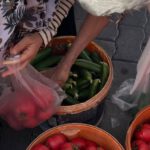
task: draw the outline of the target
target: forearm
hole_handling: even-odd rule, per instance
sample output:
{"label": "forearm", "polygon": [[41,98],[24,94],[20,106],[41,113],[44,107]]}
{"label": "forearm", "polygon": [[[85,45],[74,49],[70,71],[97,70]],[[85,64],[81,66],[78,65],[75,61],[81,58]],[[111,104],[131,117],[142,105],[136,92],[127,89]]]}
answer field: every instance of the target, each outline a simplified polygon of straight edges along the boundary
{"label": "forearm", "polygon": [[106,17],[98,17],[90,15],[88,15],[85,21],[81,27],[80,31],[73,44],[70,50],[66,55],[64,58],[64,64],[65,66],[65,62],[70,62],[69,63],[69,64],[67,63],[66,66],[67,67],[72,66],[72,65],[75,61],[78,56],[79,56],[83,49],[87,46],[90,41],[94,39],[97,35],[101,33],[101,32],[105,27],[108,23],[108,18]]}

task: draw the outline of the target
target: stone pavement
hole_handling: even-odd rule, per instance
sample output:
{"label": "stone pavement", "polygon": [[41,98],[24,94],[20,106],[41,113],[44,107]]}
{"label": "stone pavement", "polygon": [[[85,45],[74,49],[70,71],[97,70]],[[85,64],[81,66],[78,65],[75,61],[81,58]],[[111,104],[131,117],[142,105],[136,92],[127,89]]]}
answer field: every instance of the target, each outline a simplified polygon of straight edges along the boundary
{"label": "stone pavement", "polygon": [[[95,40],[95,42],[99,44],[100,46],[104,48],[111,58],[113,63],[114,71],[114,79],[111,90],[110,91],[106,99],[105,98],[106,104],[104,116],[102,120],[103,121],[98,124],[98,126],[104,129],[110,133],[114,136],[124,145],[126,133],[130,123],[132,119],[130,115],[126,113],[121,111],[118,107],[111,103],[111,97],[119,87],[121,83],[127,79],[134,78],[135,78],[136,72],[136,67],[138,60],[141,55],[143,48],[144,48],[150,34],[150,15],[147,10],[143,9],[139,11],[133,11],[126,15],[125,16],[121,22],[117,25],[113,23],[109,23],[109,24],[105,29]],[[83,22],[86,15],[87,15],[85,11],[77,4],[75,7],[75,14],[77,31],[79,32],[80,27]]]}
{"label": "stone pavement", "polygon": [[[113,135],[124,145],[125,137],[127,129],[132,119],[129,114],[121,111],[118,107],[111,103],[111,97],[112,95],[123,81],[130,78],[135,78],[136,72],[136,65],[138,60],[147,41],[150,33],[150,16],[145,9],[137,12],[130,12],[130,14],[126,15],[122,21],[117,25],[110,23],[106,29],[94,40],[104,48],[111,58],[113,63],[114,69],[114,79],[112,87],[106,99],[105,98],[106,106],[104,112],[103,120],[98,122],[98,126],[104,129]],[[24,150],[30,142],[43,131],[39,128],[31,129],[27,129],[22,131],[17,132],[11,129],[4,123],[0,126],[0,150]],[[78,31],[87,13],[77,4],[75,7],[75,16],[77,31]]]}

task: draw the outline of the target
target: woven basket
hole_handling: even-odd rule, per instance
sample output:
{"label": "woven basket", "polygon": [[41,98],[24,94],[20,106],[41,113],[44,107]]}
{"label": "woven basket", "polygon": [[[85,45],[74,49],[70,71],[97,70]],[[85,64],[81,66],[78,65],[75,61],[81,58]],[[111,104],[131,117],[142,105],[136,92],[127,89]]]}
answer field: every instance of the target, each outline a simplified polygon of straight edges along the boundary
{"label": "woven basket", "polygon": [[103,147],[104,149],[109,150],[124,150],[122,146],[120,144],[115,138],[105,131],[101,129],[90,125],[84,124],[77,124],[73,123],[75,124],[67,124],[58,126],[48,130],[40,135],[30,144],[26,150],[31,150],[33,146],[35,146],[37,144],[42,143],[50,136],[54,135],[58,133],[62,133],[66,135],[69,138],[67,139],[71,139],[75,137],[82,137],[92,141]]}
{"label": "woven basket", "polygon": [[[57,112],[58,115],[72,114],[76,114],[80,113],[84,111],[86,111],[92,108],[94,108],[103,101],[109,90],[111,86],[113,78],[113,69],[111,60],[107,54],[100,46],[93,42],[90,42],[87,47],[87,49],[91,52],[95,52],[95,51],[99,54],[103,61],[107,63],[109,67],[109,76],[107,81],[105,85],[102,90],[97,93],[96,95],[85,102],[82,103],[69,106],[60,106]],[[75,37],[73,36],[61,36],[63,37],[58,37],[53,39],[49,44],[49,46],[59,45],[60,44],[64,44],[70,42],[72,43],[74,41]]]}
{"label": "woven basket", "polygon": [[149,120],[150,120],[150,106],[146,107],[139,112],[131,124],[128,130],[126,137],[126,150],[132,150],[131,145],[132,138],[134,133],[138,126],[142,124],[143,123],[144,123]]}

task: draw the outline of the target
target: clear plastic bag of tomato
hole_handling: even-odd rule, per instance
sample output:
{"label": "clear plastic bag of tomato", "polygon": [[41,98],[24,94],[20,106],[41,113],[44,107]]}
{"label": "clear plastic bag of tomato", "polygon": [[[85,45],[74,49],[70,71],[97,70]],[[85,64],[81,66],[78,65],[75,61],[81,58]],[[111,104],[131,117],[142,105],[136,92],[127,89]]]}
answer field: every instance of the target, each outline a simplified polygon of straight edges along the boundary
{"label": "clear plastic bag of tomato", "polygon": [[[31,66],[29,64],[24,70],[20,71],[15,70],[15,67],[11,68],[14,69],[14,74],[12,75],[8,78],[1,79],[0,86],[1,95],[0,98],[0,116],[13,128],[17,130],[19,130],[25,128],[33,128],[48,119],[54,114],[64,98],[65,98],[65,94],[63,90],[55,83],[51,80],[47,78],[42,75]],[[2,68],[1,72],[4,69]]]}

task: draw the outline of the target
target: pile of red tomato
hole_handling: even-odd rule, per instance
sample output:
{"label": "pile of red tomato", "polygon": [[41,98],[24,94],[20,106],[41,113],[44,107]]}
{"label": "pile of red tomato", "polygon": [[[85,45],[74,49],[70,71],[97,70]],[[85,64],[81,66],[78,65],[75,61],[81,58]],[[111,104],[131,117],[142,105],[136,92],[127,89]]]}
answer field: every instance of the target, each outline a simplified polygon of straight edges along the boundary
{"label": "pile of red tomato", "polygon": [[145,123],[140,126],[139,127],[135,132],[134,135],[132,145],[132,150],[150,150],[150,123]]}
{"label": "pile of red tomato", "polygon": [[60,133],[61,134],[57,134],[47,138],[45,142],[40,144],[35,145],[31,150],[103,150],[105,149],[99,146],[94,142],[81,137],[77,137],[72,139],[73,140],[68,140],[66,136],[65,135]]}
{"label": "pile of red tomato", "polygon": [[[57,100],[54,94],[53,95],[54,92],[49,90],[49,89],[44,88],[44,92],[41,87],[35,88],[39,89],[35,92],[37,96],[39,99],[34,98],[30,93],[23,90],[19,90],[11,94],[8,94],[5,98],[4,105],[1,105],[0,110],[0,116],[13,128],[17,130],[19,130],[25,128],[33,128],[40,124],[42,122],[48,119],[52,116],[55,111],[55,100]],[[13,97],[13,99],[10,103],[10,97]],[[42,96],[45,95],[47,96]]]}

